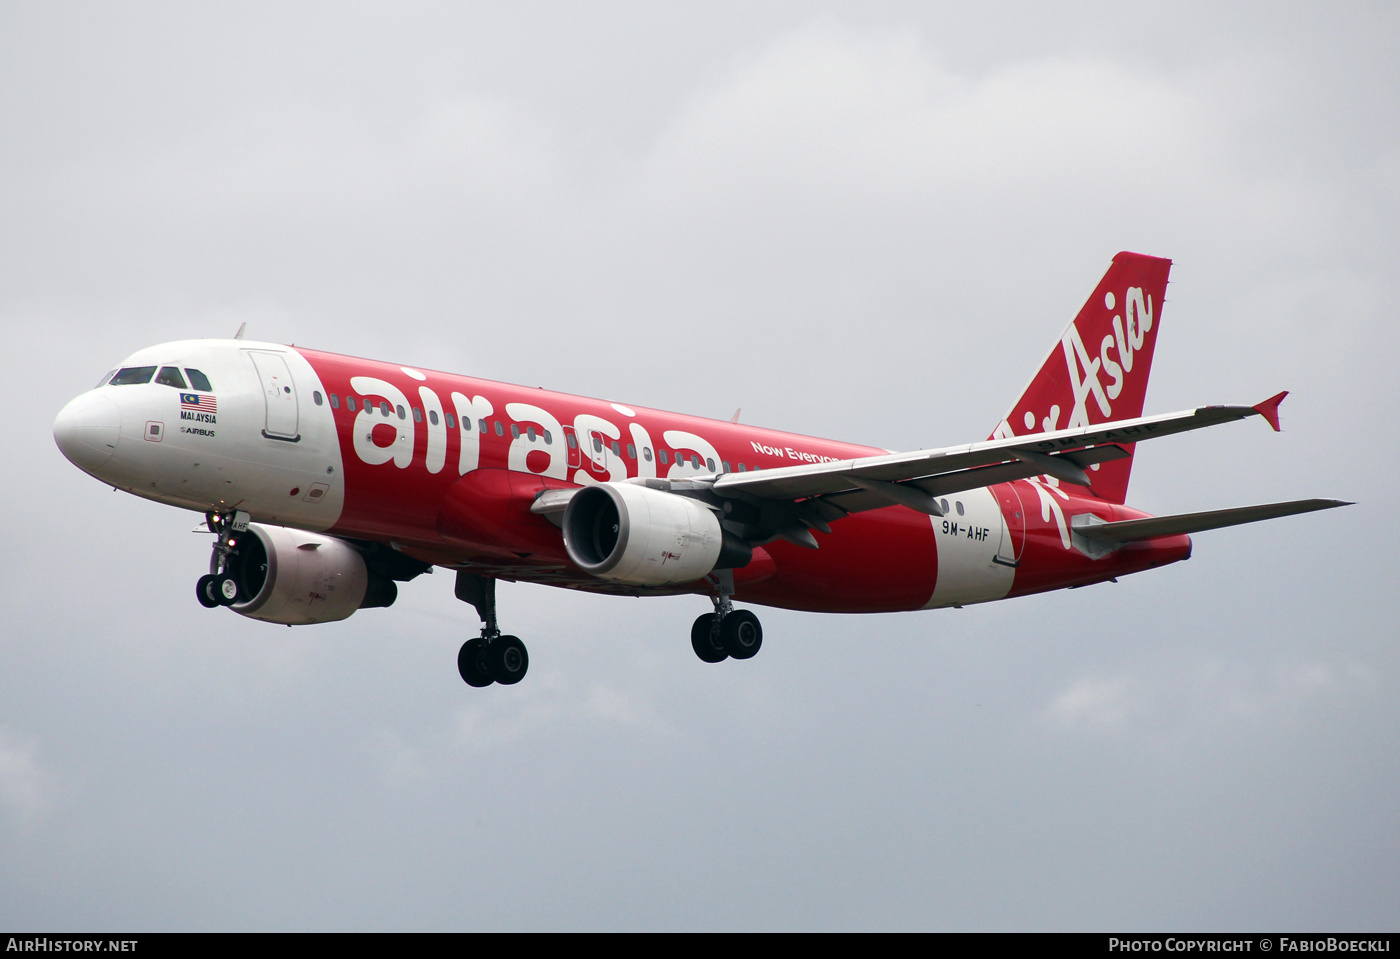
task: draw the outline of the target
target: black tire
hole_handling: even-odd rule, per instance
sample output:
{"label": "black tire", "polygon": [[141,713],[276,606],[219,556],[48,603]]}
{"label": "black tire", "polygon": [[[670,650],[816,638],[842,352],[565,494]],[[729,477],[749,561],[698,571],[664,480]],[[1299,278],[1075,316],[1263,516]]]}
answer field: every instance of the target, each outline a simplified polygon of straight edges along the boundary
{"label": "black tire", "polygon": [[486,658],[486,645],[481,638],[466,641],[459,651],[458,666],[460,677],[470,686],[480,688],[491,685],[495,681],[490,671]]}
{"label": "black tire", "polygon": [[238,594],[239,590],[237,580],[234,576],[226,574],[215,575],[214,592],[221,605],[231,606],[237,602],[239,598]]}
{"label": "black tire", "polygon": [[734,610],[724,617],[720,625],[720,638],[729,656],[737,660],[746,660],[757,654],[762,644],[762,628],[756,615],[747,610]]}
{"label": "black tire", "polygon": [[696,656],[706,663],[718,663],[728,658],[729,654],[719,639],[717,626],[719,618],[713,613],[706,613],[697,618],[692,627],[692,646]]}
{"label": "black tire", "polygon": [[524,643],[516,636],[500,636],[490,645],[489,659],[491,672],[496,682],[505,685],[512,685],[521,681],[527,672],[529,663],[528,654]]}
{"label": "black tire", "polygon": [[199,603],[206,608],[216,608],[223,604],[215,588],[216,577],[212,575],[206,575],[199,578],[196,588],[196,593]]}

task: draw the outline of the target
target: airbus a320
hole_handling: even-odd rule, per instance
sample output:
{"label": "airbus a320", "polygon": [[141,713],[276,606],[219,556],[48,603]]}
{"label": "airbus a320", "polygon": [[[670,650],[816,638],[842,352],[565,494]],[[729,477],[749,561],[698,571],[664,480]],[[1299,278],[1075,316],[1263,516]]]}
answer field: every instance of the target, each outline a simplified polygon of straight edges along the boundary
{"label": "airbus a320", "polygon": [[455,572],[455,594],[475,607],[484,625],[458,652],[459,675],[471,686],[518,683],[529,667],[526,645],[499,629],[496,581],[521,581],[625,596],[699,595],[713,604],[691,627],[692,650],[704,663],[750,659],[764,642],[759,617],[734,603],[836,613],[872,613],[962,606],[1106,581],[1189,558],[1190,533],[1348,504],[1321,498],[1155,518],[1125,505],[1135,443],[1260,415],[1276,430],[1282,393],[1253,406],[1216,406],[1144,417],[1144,401],[1171,260],[1121,252],[1011,409],[984,442],[904,453],[243,338],[183,340],[139,350],[60,411],[52,432],[68,460],[105,484],[202,515],[214,539],[209,569],[196,583],[197,601],[269,623],[299,625],[341,621],[363,608],[390,606],[400,584],[439,567]]}

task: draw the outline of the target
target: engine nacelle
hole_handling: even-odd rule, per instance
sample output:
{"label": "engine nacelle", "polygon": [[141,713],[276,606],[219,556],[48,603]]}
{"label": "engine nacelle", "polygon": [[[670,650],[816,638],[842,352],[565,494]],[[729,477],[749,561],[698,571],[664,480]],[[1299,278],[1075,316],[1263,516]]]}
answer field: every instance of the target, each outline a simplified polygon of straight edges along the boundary
{"label": "engine nacelle", "polygon": [[723,530],[714,512],[696,500],[669,492],[627,483],[605,483],[580,489],[570,500],[563,517],[564,544],[571,559],[586,572],[609,581],[636,585],[659,586],[695,582],[718,568],[744,567],[752,557],[752,548]]}
{"label": "engine nacelle", "polygon": [[334,622],[347,618],[359,608],[391,605],[398,592],[393,581],[370,573],[361,554],[342,539],[281,527],[250,524],[239,538],[230,570],[239,583],[238,599],[230,608],[239,614],[267,622],[292,625]]}

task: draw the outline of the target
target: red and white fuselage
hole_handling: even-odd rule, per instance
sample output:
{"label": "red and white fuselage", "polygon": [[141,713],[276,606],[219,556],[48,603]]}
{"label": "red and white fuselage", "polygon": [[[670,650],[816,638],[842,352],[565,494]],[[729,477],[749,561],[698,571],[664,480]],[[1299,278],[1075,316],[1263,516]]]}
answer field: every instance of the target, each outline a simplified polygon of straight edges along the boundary
{"label": "red and white fuselage", "polygon": [[[1121,253],[1017,403],[985,443],[908,454],[314,350],[243,340],[189,340],[140,349],[97,388],[71,401],[55,423],[55,439],[69,459],[107,484],[174,506],[323,535],[284,548],[314,550],[327,539],[388,548],[419,563],[504,579],[631,595],[715,592],[711,567],[730,571],[725,600],[823,612],[885,612],[963,605],[1102,581],[1184,559],[1192,552],[1186,531],[1224,525],[1193,514],[1148,528],[1145,514],[1124,505],[1134,441],[1263,412],[1276,425],[1277,398],[1259,407],[1216,407],[1149,419],[1141,415],[1170,261]],[[559,520],[572,489],[606,486],[634,537],[636,576],[584,561]],[[719,563],[721,547],[741,559]]]}

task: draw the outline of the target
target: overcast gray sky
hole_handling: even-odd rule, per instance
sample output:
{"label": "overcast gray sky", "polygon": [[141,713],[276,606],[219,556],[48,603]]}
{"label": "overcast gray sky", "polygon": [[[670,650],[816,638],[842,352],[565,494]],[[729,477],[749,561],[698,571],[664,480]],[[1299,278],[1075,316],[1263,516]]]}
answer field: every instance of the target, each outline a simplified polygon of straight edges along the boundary
{"label": "overcast gray sky", "polygon": [[[66,929],[1394,929],[1400,900],[1400,656],[1397,651],[1395,444],[1400,348],[1400,14],[1394,4],[1077,4],[1066,14],[1035,4],[866,3],[10,4],[0,5],[0,316],[14,397],[0,516],[0,927]],[[49,434],[57,410],[133,350],[169,339],[230,335],[246,320],[251,336],[709,415],[905,450],[985,438],[1119,249],[1175,259],[1147,410],[1257,401],[1288,388],[1281,435],[1254,421],[1153,443],[1140,450],[1129,502],[1160,513],[1318,496],[1357,500],[1353,508],[1198,535],[1192,561],[1106,585],[960,610],[857,618],[766,610],[763,654],[747,664],[701,665],[686,640],[705,599],[623,600],[503,584],[502,619],[530,645],[531,673],[520,687],[471,690],[455,674],[455,650],[478,626],[443,572],[407,585],[396,607],[293,631],[198,607],[192,589],[209,553],[195,516],[109,491],[63,460]]]}

